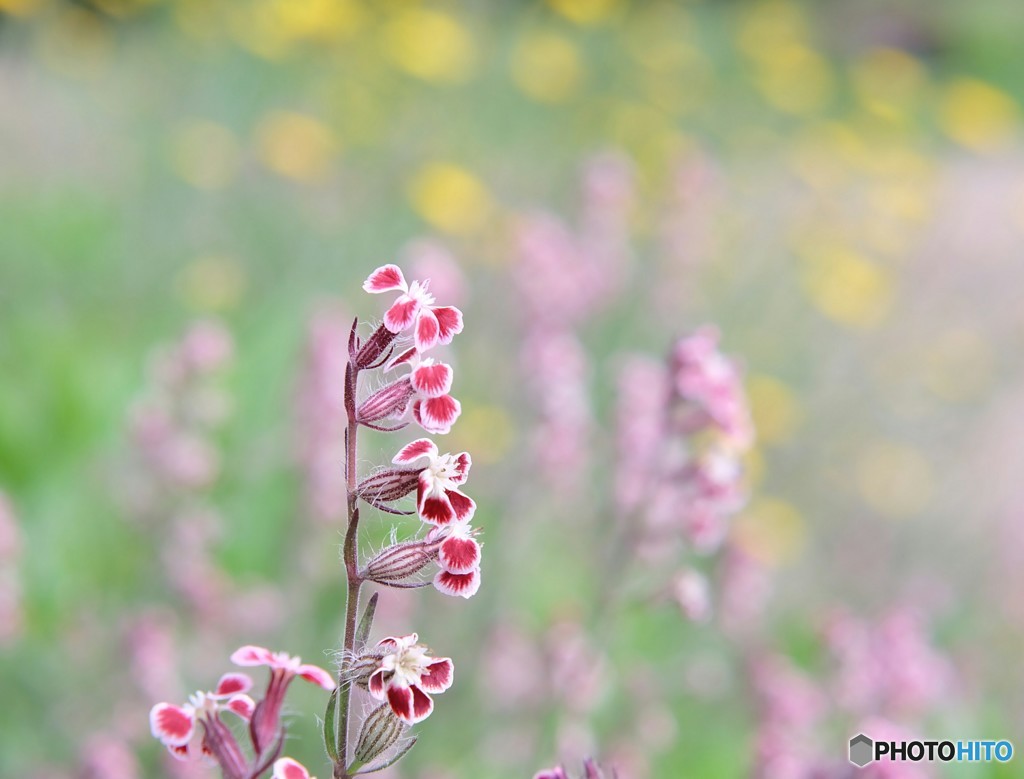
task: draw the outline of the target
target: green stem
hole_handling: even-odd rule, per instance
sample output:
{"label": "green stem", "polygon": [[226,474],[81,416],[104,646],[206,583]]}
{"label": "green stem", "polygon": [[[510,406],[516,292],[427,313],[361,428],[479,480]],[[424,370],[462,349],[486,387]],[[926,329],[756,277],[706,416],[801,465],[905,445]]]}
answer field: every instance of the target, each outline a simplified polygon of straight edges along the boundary
{"label": "green stem", "polygon": [[356,419],[356,393],[358,382],[358,370],[350,361],[346,369],[346,375],[344,403],[347,415],[345,468],[348,517],[348,524],[343,546],[343,557],[347,576],[346,611],[341,668],[339,672],[339,710],[337,738],[338,756],[333,771],[335,779],[351,779],[347,768],[348,738],[350,711],[351,685],[343,680],[346,665],[354,651],[360,590],[362,584],[358,563],[358,530],[359,516],[356,488],[357,443],[358,423]]}

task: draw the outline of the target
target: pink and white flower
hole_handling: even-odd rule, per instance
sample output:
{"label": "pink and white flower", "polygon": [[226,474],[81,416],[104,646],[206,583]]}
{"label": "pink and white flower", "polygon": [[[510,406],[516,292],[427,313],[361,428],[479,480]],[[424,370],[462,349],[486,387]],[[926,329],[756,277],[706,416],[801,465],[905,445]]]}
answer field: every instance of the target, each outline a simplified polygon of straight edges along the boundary
{"label": "pink and white flower", "polygon": [[463,330],[463,318],[460,310],[452,306],[435,306],[435,297],[428,291],[429,281],[407,283],[401,270],[397,265],[387,264],[374,270],[363,284],[363,290],[374,294],[390,291],[402,292],[384,315],[384,325],[391,332],[396,334],[412,328],[415,346],[421,353],[438,344],[449,344],[455,335]]}
{"label": "pink and white flower", "polygon": [[480,546],[474,537],[476,532],[467,521],[457,521],[432,531],[427,540],[435,540],[439,537],[443,538],[438,549],[438,563],[441,569],[434,577],[433,584],[436,589],[446,595],[468,598],[476,594],[480,586],[481,580],[480,566],[481,552]]}
{"label": "pink and white flower", "polygon": [[[209,743],[210,737],[215,735],[216,725],[224,726],[219,719],[219,711],[228,710],[247,721],[251,720],[255,707],[254,701],[245,693],[252,687],[252,679],[243,673],[230,673],[223,675],[214,691],[198,691],[190,697],[188,702],[180,706],[164,702],[156,704],[150,711],[150,725],[153,736],[162,742],[177,759],[188,759],[211,754],[216,746]],[[197,727],[199,723],[207,725],[201,730]]]}
{"label": "pink and white flower", "polygon": [[250,730],[257,753],[261,753],[274,743],[280,734],[280,714],[288,687],[296,675],[331,692],[335,687],[335,681],[332,675],[318,666],[302,663],[300,657],[293,657],[283,652],[273,652],[265,648],[246,644],[234,652],[230,659],[234,664],[249,667],[263,665],[270,667],[271,675],[266,694],[254,713]]}
{"label": "pink and white flower", "polygon": [[414,420],[427,432],[437,434],[447,434],[461,412],[461,404],[449,394],[453,380],[453,372],[450,365],[428,358],[424,358],[414,346],[398,356],[388,366],[389,370],[406,364],[412,369],[407,379],[411,388],[411,400],[405,405],[401,417],[410,412]]}
{"label": "pink and white flower", "polygon": [[397,717],[410,724],[420,722],[430,714],[433,708],[433,701],[428,693],[440,694],[450,687],[453,681],[454,667],[450,658],[431,658],[426,647],[417,643],[418,635],[414,633],[401,637],[388,637],[377,643],[377,649],[383,652],[379,665],[368,678],[368,690],[374,698],[388,703]]}
{"label": "pink and white flower", "polygon": [[308,771],[302,764],[291,758],[280,758],[274,763],[272,779],[316,779],[311,777]]}
{"label": "pink and white flower", "polygon": [[392,460],[395,465],[422,466],[419,474],[417,490],[417,513],[422,521],[437,526],[445,525],[454,521],[467,522],[472,518],[476,507],[475,502],[458,489],[467,479],[472,463],[470,455],[465,452],[440,455],[437,447],[430,439],[420,438],[403,447]]}

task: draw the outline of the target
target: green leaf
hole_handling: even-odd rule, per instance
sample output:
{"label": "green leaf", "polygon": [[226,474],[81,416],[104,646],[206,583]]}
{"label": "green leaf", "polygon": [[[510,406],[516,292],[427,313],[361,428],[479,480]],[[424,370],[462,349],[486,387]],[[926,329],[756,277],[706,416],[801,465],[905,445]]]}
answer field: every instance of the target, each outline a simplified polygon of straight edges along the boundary
{"label": "green leaf", "polygon": [[355,638],[355,647],[361,647],[367,643],[371,629],[377,603],[379,597],[379,593],[374,593],[368,601],[356,631]]}
{"label": "green leaf", "polygon": [[336,687],[332,692],[325,711],[323,726],[323,738],[325,747],[330,758],[333,764],[337,764],[338,760],[338,750],[336,726],[335,723],[338,704],[338,688]]}

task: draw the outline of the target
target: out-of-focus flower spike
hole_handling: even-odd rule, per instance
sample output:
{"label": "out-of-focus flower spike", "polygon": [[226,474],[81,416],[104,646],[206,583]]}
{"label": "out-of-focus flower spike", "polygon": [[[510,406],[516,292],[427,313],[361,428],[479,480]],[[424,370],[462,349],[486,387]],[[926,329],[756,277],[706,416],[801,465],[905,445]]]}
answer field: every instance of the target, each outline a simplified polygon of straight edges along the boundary
{"label": "out-of-focus flower spike", "polygon": [[247,722],[251,719],[255,709],[255,703],[251,697],[245,694],[238,694],[231,697],[224,706]]}
{"label": "out-of-focus flower spike", "polygon": [[312,664],[303,664],[298,667],[297,674],[300,678],[317,685],[328,691],[332,691],[335,687],[335,682],[332,674],[331,674],[324,669]]}
{"label": "out-of-focus flower spike", "polygon": [[387,264],[378,268],[371,273],[363,285],[363,289],[367,292],[375,294],[395,290],[408,291],[408,287],[402,271],[397,265]]}
{"label": "out-of-focus flower spike", "polygon": [[188,744],[193,735],[196,721],[194,712],[190,706],[181,707],[166,703],[159,703],[152,708],[150,714],[150,722],[152,735],[168,747],[183,747]]}
{"label": "out-of-focus flower spike", "polygon": [[274,763],[272,779],[311,779],[310,775],[307,769],[300,763],[291,758],[280,758]]}
{"label": "out-of-focus flower spike", "polygon": [[252,688],[253,682],[251,678],[246,674],[239,672],[230,672],[223,675],[219,681],[213,693],[217,697],[227,697],[246,692]]}

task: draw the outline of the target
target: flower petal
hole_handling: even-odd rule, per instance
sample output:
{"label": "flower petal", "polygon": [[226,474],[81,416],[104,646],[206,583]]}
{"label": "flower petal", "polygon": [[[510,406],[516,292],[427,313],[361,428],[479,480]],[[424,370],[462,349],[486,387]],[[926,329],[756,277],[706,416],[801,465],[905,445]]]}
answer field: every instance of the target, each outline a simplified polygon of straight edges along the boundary
{"label": "flower petal", "polygon": [[280,758],[274,764],[272,779],[310,779],[310,775],[308,771],[304,766],[293,759],[289,758]]}
{"label": "flower petal", "polygon": [[403,294],[396,300],[384,315],[384,325],[391,333],[399,333],[411,327],[416,318],[416,314],[420,307],[420,302],[408,295]]}
{"label": "flower petal", "polygon": [[468,477],[472,464],[471,456],[466,452],[460,452],[455,458],[456,471],[453,475],[449,477],[449,481],[454,484],[461,484],[465,482]]}
{"label": "flower petal", "polygon": [[433,709],[433,701],[430,696],[423,691],[420,687],[412,684],[411,689],[413,697],[413,715],[412,723],[417,723],[427,718]]}
{"label": "flower petal", "polygon": [[465,574],[457,574],[442,570],[438,572],[433,581],[434,587],[444,594],[466,598],[472,597],[479,589],[481,578],[479,568]]}
{"label": "flower petal", "polygon": [[439,553],[439,563],[445,571],[455,574],[465,574],[470,573],[480,565],[480,545],[471,538],[461,538],[454,535],[445,539],[440,546]]}
{"label": "flower petal", "polygon": [[386,685],[385,680],[386,671],[381,668],[372,673],[368,680],[368,691],[373,697],[379,700],[386,700],[385,689]]}
{"label": "flower petal", "polygon": [[241,647],[232,654],[230,658],[232,663],[243,666],[274,665],[273,654],[266,648],[250,645],[246,645]]}
{"label": "flower petal", "polygon": [[153,736],[169,747],[180,747],[188,744],[193,735],[195,724],[195,718],[192,710],[167,703],[159,703],[150,710],[150,723]]}
{"label": "flower petal", "polygon": [[386,264],[373,271],[363,284],[363,288],[366,292],[379,293],[394,290],[408,291],[408,287],[401,269],[395,264]]}
{"label": "flower petal", "polygon": [[442,493],[440,496],[426,495],[418,507],[419,516],[422,521],[436,525],[443,525],[452,521],[457,516],[447,494]]}
{"label": "flower petal", "polygon": [[413,363],[418,356],[419,353],[415,347],[411,347],[393,359],[388,364],[385,370],[391,370],[403,364],[409,363]]}
{"label": "flower petal", "polygon": [[335,689],[335,681],[332,675],[325,670],[315,665],[309,664],[303,664],[298,667],[297,674],[305,680],[318,685],[329,692]]}
{"label": "flower petal", "polygon": [[413,694],[410,687],[393,683],[388,686],[386,694],[388,702],[393,712],[401,719],[410,723],[414,721],[413,704]]}
{"label": "flower petal", "polygon": [[424,396],[433,398],[446,394],[450,391],[453,381],[453,370],[447,363],[435,363],[431,360],[426,360],[412,371],[410,378],[413,388]]}
{"label": "flower petal", "polygon": [[392,461],[395,464],[408,464],[416,461],[425,456],[433,458],[437,456],[438,452],[437,446],[428,438],[422,438],[414,441],[403,447],[395,456]]}
{"label": "flower petal", "polygon": [[414,333],[414,343],[416,347],[420,352],[424,352],[437,345],[440,333],[440,329],[438,321],[433,312],[428,307],[424,307],[419,310]]}
{"label": "flower petal", "polygon": [[461,311],[455,307],[448,306],[444,307],[434,307],[432,311],[437,320],[439,327],[439,343],[444,344],[449,344],[455,335],[462,332],[463,328],[463,316]]}
{"label": "flower petal", "polygon": [[413,415],[418,424],[429,433],[440,434],[447,434],[450,430],[451,426],[461,413],[461,404],[449,395],[443,395],[439,397],[417,400],[413,405]]}
{"label": "flower petal", "polygon": [[437,658],[427,666],[426,672],[420,677],[420,685],[423,690],[432,693],[440,693],[448,689],[452,685],[454,672],[452,660],[448,658]]}
{"label": "flower petal", "polygon": [[255,703],[250,696],[243,694],[238,694],[229,699],[226,704],[226,708],[248,722],[251,719],[255,709]]}
{"label": "flower petal", "polygon": [[217,697],[228,697],[240,693],[246,692],[252,688],[253,684],[251,677],[244,673],[238,672],[230,672],[223,675],[219,681],[213,695]]}
{"label": "flower petal", "polygon": [[476,504],[472,499],[457,490],[446,490],[446,495],[458,521],[468,522],[472,518],[475,513]]}

